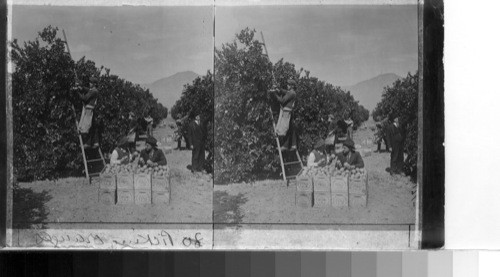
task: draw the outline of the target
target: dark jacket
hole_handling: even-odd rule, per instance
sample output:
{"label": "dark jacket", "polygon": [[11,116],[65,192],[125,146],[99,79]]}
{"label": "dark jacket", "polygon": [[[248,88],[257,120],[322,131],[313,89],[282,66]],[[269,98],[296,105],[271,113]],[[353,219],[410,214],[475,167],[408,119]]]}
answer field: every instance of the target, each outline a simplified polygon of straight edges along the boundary
{"label": "dark jacket", "polygon": [[403,136],[402,132],[401,127],[397,127],[393,124],[390,124],[387,128],[386,133],[388,142],[391,147],[396,144],[401,144],[403,140]]}
{"label": "dark jacket", "polygon": [[144,161],[146,164],[148,160],[152,160],[151,161],[159,164],[160,165],[167,165],[167,161],[164,154],[162,150],[155,148],[152,149],[152,153],[151,155],[144,149],[141,151],[140,156]]}
{"label": "dark jacket", "polygon": [[276,90],[274,94],[278,102],[279,102],[282,107],[292,109],[296,98],[296,92],[293,90]]}
{"label": "dark jacket", "polygon": [[205,132],[204,127],[206,124],[206,120],[200,120],[200,124],[197,124],[194,120],[190,122],[188,135],[190,142],[193,147],[200,147],[204,145],[205,139]]}
{"label": "dark jacket", "polygon": [[350,165],[354,165],[357,168],[364,168],[364,162],[359,152],[356,151],[352,152],[351,150],[350,155],[348,159],[343,153],[338,154],[339,161],[340,161],[342,165],[346,162]]}
{"label": "dark jacket", "polygon": [[84,89],[86,90],[85,94],[79,94],[80,99],[83,101],[84,105],[88,105],[95,106],[97,101],[98,94],[98,90],[95,88],[91,88],[93,89]]}

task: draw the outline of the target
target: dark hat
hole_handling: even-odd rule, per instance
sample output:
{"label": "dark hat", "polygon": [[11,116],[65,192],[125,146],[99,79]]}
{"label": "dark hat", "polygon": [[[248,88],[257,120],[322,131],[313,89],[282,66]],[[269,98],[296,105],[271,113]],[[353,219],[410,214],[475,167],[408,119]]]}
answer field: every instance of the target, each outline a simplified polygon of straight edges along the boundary
{"label": "dark hat", "polygon": [[350,139],[348,139],[344,141],[343,144],[345,146],[352,150],[356,149],[355,148],[354,142]]}
{"label": "dark hat", "polygon": [[119,141],[117,145],[120,147],[122,146],[126,146],[128,143],[128,139],[125,135],[124,137],[122,137]]}
{"label": "dark hat", "polygon": [[317,141],[315,145],[314,149],[318,149],[325,146],[325,141],[322,139],[321,139]]}
{"label": "dark hat", "polygon": [[148,144],[152,145],[153,147],[157,147],[157,140],[153,137],[148,137],[145,142]]}

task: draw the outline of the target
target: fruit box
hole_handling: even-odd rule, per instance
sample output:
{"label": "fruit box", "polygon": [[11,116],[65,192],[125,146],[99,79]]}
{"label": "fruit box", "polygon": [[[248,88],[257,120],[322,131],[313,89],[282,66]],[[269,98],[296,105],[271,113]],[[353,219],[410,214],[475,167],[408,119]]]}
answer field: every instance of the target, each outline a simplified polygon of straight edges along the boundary
{"label": "fruit box", "polygon": [[117,192],[117,204],[133,204],[134,202],[134,190],[132,189],[118,189]]}
{"label": "fruit box", "polygon": [[138,190],[134,190],[134,198],[135,204],[140,205],[144,205],[151,204],[152,202],[152,198],[151,200],[152,194],[152,193],[150,189],[136,189]]}
{"label": "fruit box", "polygon": [[117,181],[117,189],[121,189],[130,190],[134,188],[134,174],[132,173],[120,173],[116,175]]}
{"label": "fruit box", "polygon": [[160,204],[164,204],[168,205],[170,201],[170,191],[153,191],[152,194],[152,203],[156,205]]}
{"label": "fruit box", "polygon": [[332,207],[348,207],[348,194],[346,193],[331,192],[331,199]]}
{"label": "fruit box", "polygon": [[367,205],[367,195],[365,194],[351,194],[350,192],[349,197],[349,206],[352,207],[366,207]]}
{"label": "fruit box", "polygon": [[330,177],[328,176],[315,176],[313,179],[314,192],[315,191],[326,192],[330,192]]}
{"label": "fruit box", "polygon": [[116,190],[116,175],[111,173],[105,173],[104,170],[100,173],[99,178],[99,189],[106,190]]}
{"label": "fruit box", "polygon": [[366,173],[360,176],[360,178],[356,178],[352,175],[350,176],[349,181],[349,193],[358,194],[366,194],[367,192],[367,187],[368,177]]}
{"label": "fruit box", "polygon": [[145,190],[143,189],[151,190],[151,173],[135,173],[134,176],[134,189],[137,190]]}
{"label": "fruit box", "polygon": [[313,197],[314,195],[314,207],[330,207],[331,205],[331,194],[328,190],[328,192],[320,192],[315,191]]}
{"label": "fruit box", "polygon": [[349,189],[348,182],[348,177],[346,176],[333,176],[330,178],[331,182],[331,191],[332,193],[336,192],[341,193],[348,193],[348,187]]}
{"label": "fruit box", "polygon": [[296,206],[302,207],[303,208],[312,207],[312,192],[306,192],[298,191],[296,192],[295,203],[296,201]]}
{"label": "fruit box", "polygon": [[108,205],[114,205],[116,202],[116,190],[100,189],[99,188],[98,197],[98,202],[101,203]]}
{"label": "fruit box", "polygon": [[312,177],[306,176],[300,176],[296,178],[297,187],[297,191],[306,192],[312,192],[313,190],[313,181]]}
{"label": "fruit box", "polygon": [[160,191],[158,192],[170,191],[170,178],[163,176],[165,177],[152,176],[152,191]]}

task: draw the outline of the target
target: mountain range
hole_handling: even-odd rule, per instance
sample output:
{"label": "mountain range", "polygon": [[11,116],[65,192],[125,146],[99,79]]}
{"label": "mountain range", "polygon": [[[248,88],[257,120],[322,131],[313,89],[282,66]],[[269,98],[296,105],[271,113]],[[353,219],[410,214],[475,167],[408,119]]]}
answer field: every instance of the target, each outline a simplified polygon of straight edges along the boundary
{"label": "mountain range", "polygon": [[347,86],[341,87],[347,91],[350,91],[351,95],[353,95],[354,99],[359,101],[359,104],[363,105],[367,109],[372,112],[378,102],[380,102],[384,89],[384,87],[392,85],[396,80],[402,78],[394,73],[388,73],[386,74],[382,74],[368,80],[363,81],[351,86]]}
{"label": "mountain range", "polygon": [[147,88],[152,93],[154,97],[158,99],[158,102],[162,104],[166,107],[170,109],[181,96],[185,84],[191,84],[199,75],[194,72],[190,71],[186,71],[177,73],[168,77],[163,78],[149,84],[143,84],[140,86]]}
{"label": "mountain range", "polygon": [[[153,96],[157,98],[161,104],[170,109],[181,96],[185,84],[191,84],[193,80],[200,76],[194,72],[190,71],[186,71],[177,73],[168,77],[163,78],[149,84],[143,84],[142,86],[149,89]],[[384,87],[392,85],[395,80],[402,78],[394,73],[388,73],[386,74],[382,74],[368,80],[362,81],[356,84],[349,86],[344,86],[341,88],[351,92],[351,94],[357,101],[371,112],[372,112],[378,102],[380,102]]]}

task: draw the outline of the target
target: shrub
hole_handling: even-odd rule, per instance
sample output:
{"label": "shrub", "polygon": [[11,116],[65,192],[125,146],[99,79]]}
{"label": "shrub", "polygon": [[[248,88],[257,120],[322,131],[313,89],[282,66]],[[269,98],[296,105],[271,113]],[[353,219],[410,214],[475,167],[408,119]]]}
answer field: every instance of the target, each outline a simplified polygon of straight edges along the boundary
{"label": "shrub", "polygon": [[407,153],[407,158],[405,159],[403,168],[406,174],[410,175],[411,177],[416,178],[417,168],[418,142],[418,71],[414,75],[408,73],[406,78],[396,80],[392,85],[385,88],[383,93],[381,102],[379,102],[373,112],[373,118],[386,118],[392,115],[399,116],[401,128],[403,132],[404,141],[403,148],[405,153]]}
{"label": "shrub", "polygon": [[277,83],[284,88],[287,78],[297,78],[297,99],[294,113],[299,145],[299,153],[304,156],[310,152],[318,139],[327,137],[328,130],[327,115],[332,114],[341,119],[345,114],[350,112],[356,128],[367,118],[368,111],[360,106],[349,93],[310,76],[308,71],[296,70],[293,64],[280,60],[273,65],[263,53],[263,44],[254,38],[255,31],[247,28],[239,33],[234,41],[223,45],[215,51],[215,146],[215,182],[220,183],[254,180],[258,175],[275,173],[280,171],[279,158],[274,137],[272,118],[270,108],[276,116],[279,110],[279,104],[269,98],[268,91],[273,83],[271,71],[273,72]]}
{"label": "shrub", "polygon": [[12,49],[11,56],[16,69],[12,75],[13,135],[14,139],[14,168],[16,176],[20,181],[53,178],[80,173],[83,168],[83,162],[75,123],[81,112],[82,105],[75,92],[69,90],[76,84],[75,72],[82,84],[87,85],[90,76],[98,77],[98,88],[100,92],[96,112],[96,118],[102,128],[102,151],[110,152],[120,137],[126,134],[128,127],[128,112],[133,111],[144,117],[149,110],[156,123],[169,113],[147,90],[110,74],[110,70],[105,68],[105,73],[101,74],[103,68],[97,68],[93,62],[84,58],[75,63],[67,53],[64,41],[57,37],[58,28],[47,26],[34,41],[25,42],[22,46],[15,39],[11,44]]}
{"label": "shrub", "polygon": [[191,112],[191,117],[195,114],[200,114],[202,118],[208,119],[207,126],[205,126],[206,141],[205,148],[209,154],[206,160],[205,169],[211,173],[213,170],[213,160],[214,138],[213,125],[214,103],[214,93],[213,95],[214,88],[213,75],[210,71],[205,76],[196,78],[191,84],[186,84],[183,91],[180,99],[176,101],[171,110],[171,114],[175,115],[180,114],[184,116]]}

